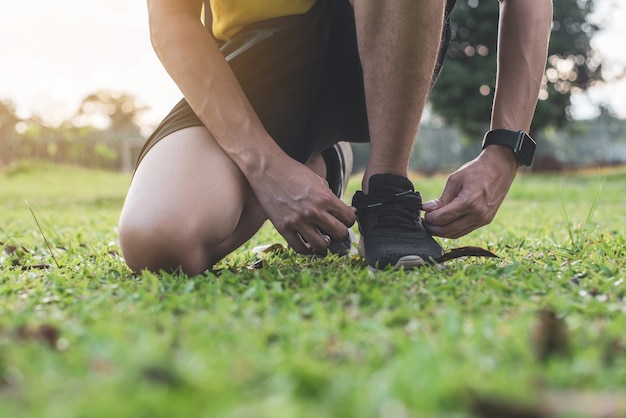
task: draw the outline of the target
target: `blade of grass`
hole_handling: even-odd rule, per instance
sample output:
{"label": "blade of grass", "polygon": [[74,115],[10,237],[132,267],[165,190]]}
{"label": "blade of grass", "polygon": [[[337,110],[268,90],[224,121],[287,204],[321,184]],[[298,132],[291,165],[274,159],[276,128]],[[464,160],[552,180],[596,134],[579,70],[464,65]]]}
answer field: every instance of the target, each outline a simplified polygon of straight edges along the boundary
{"label": "blade of grass", "polygon": [[44,232],[32,208],[29,203],[25,199],[25,203],[29,209],[38,228],[43,238],[52,258],[57,268],[61,268],[55,256],[51,246],[48,241]]}

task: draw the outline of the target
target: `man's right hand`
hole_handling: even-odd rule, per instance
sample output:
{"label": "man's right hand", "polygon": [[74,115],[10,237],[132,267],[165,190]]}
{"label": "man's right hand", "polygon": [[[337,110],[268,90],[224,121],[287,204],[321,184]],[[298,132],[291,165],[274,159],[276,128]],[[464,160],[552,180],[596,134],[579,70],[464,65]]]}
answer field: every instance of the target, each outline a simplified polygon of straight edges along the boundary
{"label": "man's right hand", "polygon": [[315,252],[325,252],[330,243],[329,237],[339,242],[348,239],[348,228],[354,224],[356,217],[354,209],[348,206],[335,196],[328,186],[327,182],[304,165],[286,156],[275,158],[263,171],[247,176],[248,180],[260,204],[268,217],[278,231],[295,251],[304,254]]}

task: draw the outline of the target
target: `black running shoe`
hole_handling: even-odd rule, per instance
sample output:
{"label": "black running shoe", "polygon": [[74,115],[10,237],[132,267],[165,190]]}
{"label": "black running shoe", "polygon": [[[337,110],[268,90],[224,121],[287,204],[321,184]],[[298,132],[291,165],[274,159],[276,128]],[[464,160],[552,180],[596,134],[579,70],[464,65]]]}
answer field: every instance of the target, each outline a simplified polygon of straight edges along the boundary
{"label": "black running shoe", "polygon": [[[327,171],[326,178],[332,191],[338,198],[342,199],[352,170],[353,159],[351,145],[347,142],[340,142],[328,148],[321,153],[326,165]],[[353,243],[356,242],[356,236],[349,228],[349,239],[342,241],[331,240],[328,250],[331,254],[335,254],[339,256],[343,256],[356,253]],[[316,255],[324,256],[328,253],[319,254]]]}
{"label": "black running shoe", "polygon": [[365,258],[368,265],[373,269],[383,269],[388,266],[407,269],[433,263],[435,258],[440,257],[443,253],[443,249],[423,227],[420,216],[422,200],[419,192],[415,192],[413,185],[410,180],[402,176],[387,174],[373,175],[369,180],[369,191],[367,195],[359,191],[355,194],[352,205],[357,209],[357,216],[361,237],[359,245],[359,251]]}

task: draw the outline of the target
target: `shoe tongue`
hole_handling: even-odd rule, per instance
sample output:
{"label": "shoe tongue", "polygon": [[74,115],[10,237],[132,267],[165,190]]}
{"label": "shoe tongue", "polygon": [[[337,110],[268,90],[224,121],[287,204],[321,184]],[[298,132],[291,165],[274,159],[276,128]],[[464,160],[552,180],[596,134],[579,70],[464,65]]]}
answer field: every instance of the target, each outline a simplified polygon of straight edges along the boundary
{"label": "shoe tongue", "polygon": [[376,174],[369,178],[369,187],[368,194],[387,193],[392,193],[396,194],[408,191],[414,192],[414,188],[412,182],[407,178],[403,176],[390,174]]}

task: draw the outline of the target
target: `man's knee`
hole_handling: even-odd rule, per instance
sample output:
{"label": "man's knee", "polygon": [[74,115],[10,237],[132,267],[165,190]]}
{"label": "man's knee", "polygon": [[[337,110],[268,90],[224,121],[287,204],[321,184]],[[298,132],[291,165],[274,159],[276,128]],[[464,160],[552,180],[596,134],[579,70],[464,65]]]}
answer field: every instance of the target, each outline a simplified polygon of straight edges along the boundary
{"label": "man's knee", "polygon": [[181,271],[189,275],[195,275],[200,274],[212,265],[211,257],[202,244],[201,239],[188,228],[180,228],[172,222],[164,222],[156,218],[148,219],[144,217],[138,218],[126,214],[121,217],[118,227],[120,246],[127,265],[136,273],[146,270],[155,272],[164,271],[170,272]]}

